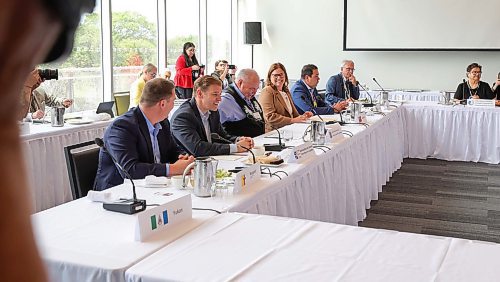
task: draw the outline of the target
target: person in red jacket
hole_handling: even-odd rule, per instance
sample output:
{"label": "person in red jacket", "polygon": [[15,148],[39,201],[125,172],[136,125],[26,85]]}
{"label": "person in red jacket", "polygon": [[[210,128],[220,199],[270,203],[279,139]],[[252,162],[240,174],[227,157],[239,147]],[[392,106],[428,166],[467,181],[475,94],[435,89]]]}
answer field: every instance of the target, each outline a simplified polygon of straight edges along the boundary
{"label": "person in red jacket", "polygon": [[189,99],[192,97],[193,87],[193,83],[198,77],[203,75],[204,69],[204,65],[199,65],[198,61],[195,55],[195,45],[191,42],[186,42],[183,46],[183,52],[178,58],[176,62],[176,73],[174,79],[175,88],[177,97],[181,99]]}

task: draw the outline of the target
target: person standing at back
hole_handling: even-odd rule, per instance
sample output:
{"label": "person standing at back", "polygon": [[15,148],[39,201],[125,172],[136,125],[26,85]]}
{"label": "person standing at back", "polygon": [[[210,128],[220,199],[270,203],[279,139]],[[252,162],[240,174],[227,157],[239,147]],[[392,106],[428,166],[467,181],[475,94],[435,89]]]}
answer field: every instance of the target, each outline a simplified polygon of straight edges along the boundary
{"label": "person standing at back", "polygon": [[152,79],[156,77],[157,73],[157,67],[151,63],[147,63],[143,68],[139,76],[139,78],[132,83],[130,91],[130,103],[129,108],[135,107],[138,105],[141,99],[142,93],[146,83],[147,82]]}
{"label": "person standing at back", "polygon": [[176,72],[174,79],[175,89],[177,97],[181,99],[191,99],[193,92],[193,82],[199,77],[203,75],[204,71],[204,66],[200,66],[196,57],[195,52],[195,45],[191,42],[186,42],[183,46],[183,52],[177,59],[175,68]]}

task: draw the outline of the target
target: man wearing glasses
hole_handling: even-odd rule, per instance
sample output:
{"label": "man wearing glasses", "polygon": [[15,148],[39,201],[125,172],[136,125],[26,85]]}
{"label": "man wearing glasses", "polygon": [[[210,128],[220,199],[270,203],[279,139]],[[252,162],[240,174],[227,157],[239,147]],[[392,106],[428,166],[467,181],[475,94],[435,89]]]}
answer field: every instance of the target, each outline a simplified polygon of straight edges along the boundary
{"label": "man wearing glasses", "polygon": [[357,100],[359,97],[359,91],[358,82],[353,74],[354,70],[354,62],[351,60],[344,60],[341,64],[341,72],[338,74],[330,77],[326,85],[326,92],[325,96],[326,102],[332,105],[339,101],[346,100]]}

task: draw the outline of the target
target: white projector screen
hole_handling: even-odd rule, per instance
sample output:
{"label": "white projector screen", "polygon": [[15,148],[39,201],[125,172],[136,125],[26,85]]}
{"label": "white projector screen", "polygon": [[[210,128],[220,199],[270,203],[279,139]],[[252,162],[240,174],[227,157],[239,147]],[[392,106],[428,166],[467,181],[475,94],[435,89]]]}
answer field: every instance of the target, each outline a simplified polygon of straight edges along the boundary
{"label": "white projector screen", "polygon": [[475,51],[480,50],[487,51],[500,50],[500,0],[344,0],[344,50],[353,51],[365,51],[369,50],[378,51],[395,50],[399,51],[444,50],[460,50]]}

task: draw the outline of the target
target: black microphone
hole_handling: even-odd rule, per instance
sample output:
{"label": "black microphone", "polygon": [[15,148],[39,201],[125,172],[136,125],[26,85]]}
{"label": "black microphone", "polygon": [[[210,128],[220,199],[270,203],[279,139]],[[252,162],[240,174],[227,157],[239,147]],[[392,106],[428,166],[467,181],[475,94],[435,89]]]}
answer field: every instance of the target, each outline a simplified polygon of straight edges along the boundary
{"label": "black microphone", "polygon": [[[213,139],[222,141],[227,144],[234,144],[234,143],[222,137],[217,133],[211,133],[211,138]],[[237,144],[236,145],[241,147],[251,153],[253,160],[254,165],[256,162],[256,158],[253,152],[248,148],[244,146]]]}
{"label": "black microphone", "polygon": [[386,92],[383,88],[377,81],[375,77],[372,78],[375,83],[380,87],[382,91]]}
{"label": "black microphone", "polygon": [[268,123],[265,124],[269,125],[273,130],[276,130],[278,134],[279,143],[277,144],[264,144],[265,150],[266,151],[276,151],[278,152],[284,150],[286,146],[282,141],[281,134],[279,130],[279,129]]}
{"label": "black microphone", "polygon": [[113,156],[107,149],[104,144],[103,140],[100,138],[95,138],[94,142],[98,146],[104,150],[111,158],[113,162],[124,175],[131,181],[133,190],[133,199],[128,199],[123,201],[111,203],[103,203],[103,208],[110,211],[118,212],[128,214],[134,214],[138,212],[146,210],[146,200],[138,200],[136,196],[136,190],[135,185],[132,178],[128,172],[121,166]]}
{"label": "black microphone", "polygon": [[358,86],[362,88],[366,93],[370,99],[370,103],[363,103],[363,106],[366,107],[372,107],[376,104],[373,104],[373,100],[372,97],[366,89],[358,82]]}

